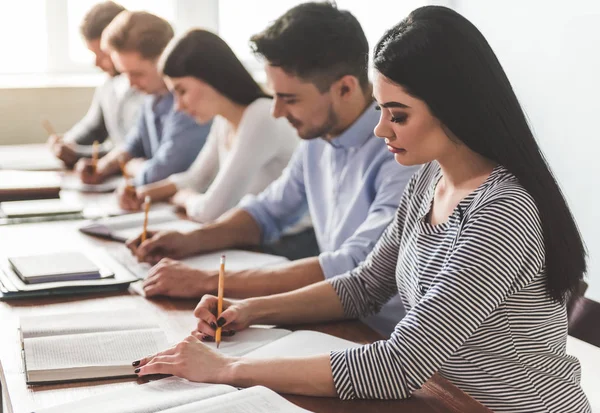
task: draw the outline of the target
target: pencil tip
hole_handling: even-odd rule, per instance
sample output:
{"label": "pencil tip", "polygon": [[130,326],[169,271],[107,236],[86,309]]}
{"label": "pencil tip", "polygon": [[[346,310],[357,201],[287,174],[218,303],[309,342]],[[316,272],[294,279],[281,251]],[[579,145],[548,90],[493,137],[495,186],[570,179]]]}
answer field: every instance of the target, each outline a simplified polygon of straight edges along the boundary
{"label": "pencil tip", "polygon": [[218,344],[216,345],[217,349],[218,349],[220,345],[220,341],[216,343]]}

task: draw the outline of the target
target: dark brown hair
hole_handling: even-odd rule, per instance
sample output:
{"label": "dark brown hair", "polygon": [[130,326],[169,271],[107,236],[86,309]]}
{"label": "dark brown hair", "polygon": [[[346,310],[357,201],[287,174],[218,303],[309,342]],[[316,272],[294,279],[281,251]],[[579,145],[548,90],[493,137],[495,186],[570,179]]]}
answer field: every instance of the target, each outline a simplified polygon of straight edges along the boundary
{"label": "dark brown hair", "polygon": [[285,13],[262,32],[251,37],[251,46],[255,54],[264,57],[270,65],[277,66],[286,72],[311,82],[324,94],[334,82],[347,75],[356,77],[364,91],[368,86],[368,56],[369,46],[363,30],[357,19],[348,11],[338,9],[335,4],[327,2],[311,2],[298,5]]}
{"label": "dark brown hair", "polygon": [[159,64],[163,74],[172,78],[177,78],[190,76],[198,79],[208,84],[220,93],[234,102],[243,105],[248,105],[260,97],[268,97],[246,69],[225,41],[215,34],[205,30],[194,29],[172,42],[164,53]]}

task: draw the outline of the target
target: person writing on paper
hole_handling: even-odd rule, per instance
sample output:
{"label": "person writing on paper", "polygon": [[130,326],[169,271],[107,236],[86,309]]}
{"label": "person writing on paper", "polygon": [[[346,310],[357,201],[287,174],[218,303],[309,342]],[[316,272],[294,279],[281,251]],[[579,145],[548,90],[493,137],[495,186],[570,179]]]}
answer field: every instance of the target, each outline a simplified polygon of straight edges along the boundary
{"label": "person writing on paper", "polygon": [[408,312],[388,340],[312,358],[257,360],[227,357],[212,351],[193,336],[169,350],[138,362],[138,374],[176,374],[195,381],[232,384],[243,387],[261,384],[283,393],[360,398],[396,399],[408,397],[437,371],[494,412],[591,412],[580,384],[580,362],[565,353],[567,331],[566,298],[578,285],[586,270],[585,248],[569,208],[542,155],[508,79],[487,41],[472,23],[449,8],[430,6],[418,9],[384,35],[374,50],[374,96],[380,106],[380,119],[375,131],[386,143],[398,162],[406,165],[425,164],[407,186],[394,220],[369,256],[357,269],[326,281],[284,294],[225,303],[220,321],[214,315],[216,297],[205,296],[194,313],[199,317],[197,337],[212,337],[215,323],[226,331],[241,329],[253,323],[288,324],[354,318],[375,312],[393,295],[399,292]]}
{"label": "person writing on paper", "polygon": [[144,198],[149,195],[154,202],[171,198],[171,202],[185,209],[189,217],[200,222],[212,221],[235,206],[245,194],[258,194],[279,176],[289,161],[299,141],[294,128],[284,119],[275,119],[270,114],[272,99],[266,95],[228,46],[220,37],[206,30],[195,29],[188,32],[163,53],[160,65],[167,84],[174,94],[177,109],[186,113],[200,123],[204,123],[214,118],[207,142],[190,168],[185,172],[172,175],[164,180],[139,187],[136,192],[121,190],[118,195],[121,208],[129,210],[139,210]]}
{"label": "person writing on paper", "polygon": [[[140,244],[138,239],[129,241],[128,245],[140,260],[156,263],[163,257],[177,258],[222,249],[251,246],[266,249],[281,237],[282,232],[308,211],[312,220],[320,253],[285,265],[226,274],[227,294],[239,297],[257,296],[288,291],[326,279],[354,268],[365,258],[392,219],[405,186],[416,168],[397,165],[382,141],[372,134],[377,118],[367,71],[368,43],[360,24],[351,13],[338,9],[330,3],[305,3],[288,11],[263,32],[253,37],[251,41],[255,52],[266,59],[266,70],[269,82],[274,92],[273,115],[278,118],[286,118],[303,140],[280,178],[259,195],[245,197],[239,206],[201,229],[187,234],[175,232],[150,233],[150,240]],[[218,273],[195,270],[176,261],[165,259],[153,268],[145,282],[144,290],[147,296],[159,295],[199,297],[206,293],[216,293]],[[399,298],[395,297],[380,313],[365,320],[382,334],[389,335],[404,313]],[[289,243],[291,248],[301,249],[297,244]]]}
{"label": "person writing on paper", "polygon": [[[110,22],[121,12],[125,10],[122,6],[112,1],[107,1],[97,4],[86,14],[80,26],[80,30],[87,48],[95,55],[95,66],[106,73],[108,77],[103,84],[96,89],[91,105],[85,117],[63,135],[49,134],[48,143],[56,157],[62,160],[67,167],[73,167],[82,156],[90,156],[89,148],[95,141],[108,143],[108,137],[113,145],[119,145],[123,143],[126,135],[133,126],[138,117],[143,97],[136,89],[131,87],[126,77],[120,74],[116,69],[109,54],[104,52],[100,46],[101,35]],[[109,148],[109,144],[104,147]]]}
{"label": "person writing on paper", "polygon": [[157,66],[159,57],[173,36],[173,29],[167,21],[150,13],[122,11],[107,27],[102,34],[101,46],[104,51],[109,54],[117,69],[126,76],[133,87],[146,94],[137,123],[127,136],[124,144],[114,149],[98,161],[96,168],[90,168],[91,160],[82,158],[75,167],[82,181],[87,184],[97,184],[120,171],[119,162],[124,161],[127,175],[131,176],[135,187],[164,179],[172,174],[187,170],[197,156],[205,141],[210,128],[210,122],[200,125],[186,115],[175,110],[173,96],[169,91]]}

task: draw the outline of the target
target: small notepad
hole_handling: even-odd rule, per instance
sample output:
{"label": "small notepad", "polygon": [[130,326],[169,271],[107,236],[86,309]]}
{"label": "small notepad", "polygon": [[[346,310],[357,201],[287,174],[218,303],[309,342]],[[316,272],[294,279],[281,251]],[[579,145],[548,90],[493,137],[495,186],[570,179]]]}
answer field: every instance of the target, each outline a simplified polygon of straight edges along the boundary
{"label": "small notepad", "polygon": [[47,200],[41,200],[19,201],[3,202],[0,204],[0,208],[4,217],[9,218],[36,217],[41,216],[52,216],[82,213],[83,209],[82,205],[67,203],[60,199],[51,199]]}
{"label": "small notepad", "polygon": [[38,283],[62,281],[83,280],[97,279],[101,278],[101,272],[99,267],[82,253],[78,252],[63,252],[59,253],[27,256],[13,257],[8,258],[9,263],[14,271],[24,282],[31,284]]}

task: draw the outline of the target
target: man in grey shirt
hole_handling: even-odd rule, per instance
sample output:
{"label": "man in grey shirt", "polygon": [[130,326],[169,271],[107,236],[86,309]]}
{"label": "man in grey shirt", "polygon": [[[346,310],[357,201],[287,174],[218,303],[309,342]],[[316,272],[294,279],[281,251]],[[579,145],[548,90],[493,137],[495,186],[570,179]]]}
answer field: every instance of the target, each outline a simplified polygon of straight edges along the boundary
{"label": "man in grey shirt", "polygon": [[[95,56],[95,65],[109,76],[106,81],[96,89],[91,105],[86,115],[64,135],[51,135],[48,141],[55,155],[65,163],[68,167],[72,167],[78,159],[91,153],[91,146],[95,140],[102,144],[102,152],[106,152],[111,147],[110,143],[117,146],[123,143],[128,132],[136,122],[143,99],[143,94],[130,86],[128,79],[117,71],[109,54],[101,50],[100,41],[102,33],[111,21],[126,8],[111,1],[107,1],[95,5],[85,16],[80,27],[82,36],[87,47]],[[113,142],[108,142],[108,137]]]}

